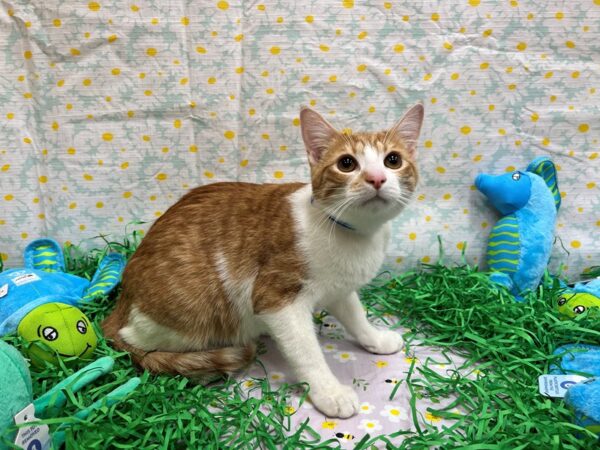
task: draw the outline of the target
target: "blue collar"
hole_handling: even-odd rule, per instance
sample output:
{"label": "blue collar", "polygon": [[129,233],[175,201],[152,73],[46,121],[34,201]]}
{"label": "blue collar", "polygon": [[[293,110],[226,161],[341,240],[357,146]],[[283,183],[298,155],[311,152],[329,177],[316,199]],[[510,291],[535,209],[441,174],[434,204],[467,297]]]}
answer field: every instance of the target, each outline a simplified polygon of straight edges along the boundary
{"label": "blue collar", "polygon": [[[337,225],[341,227],[352,231],[356,231],[356,229],[351,225],[332,216],[328,214],[327,215],[328,219]],[[311,204],[314,204],[314,196],[311,196]]]}

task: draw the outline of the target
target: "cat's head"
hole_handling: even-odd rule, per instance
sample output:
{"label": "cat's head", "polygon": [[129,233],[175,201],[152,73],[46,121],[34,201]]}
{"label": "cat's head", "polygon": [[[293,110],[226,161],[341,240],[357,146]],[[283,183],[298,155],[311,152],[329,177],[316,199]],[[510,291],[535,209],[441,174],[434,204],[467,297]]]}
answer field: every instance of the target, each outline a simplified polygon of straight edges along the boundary
{"label": "cat's head", "polygon": [[384,222],[396,216],[404,207],[412,195],[417,185],[418,175],[416,164],[416,147],[424,116],[424,108],[420,103],[410,108],[399,121],[388,130],[377,132],[346,133],[338,131],[316,112],[308,108],[303,108],[300,113],[301,129],[309,160],[314,201],[330,215],[360,227]]}

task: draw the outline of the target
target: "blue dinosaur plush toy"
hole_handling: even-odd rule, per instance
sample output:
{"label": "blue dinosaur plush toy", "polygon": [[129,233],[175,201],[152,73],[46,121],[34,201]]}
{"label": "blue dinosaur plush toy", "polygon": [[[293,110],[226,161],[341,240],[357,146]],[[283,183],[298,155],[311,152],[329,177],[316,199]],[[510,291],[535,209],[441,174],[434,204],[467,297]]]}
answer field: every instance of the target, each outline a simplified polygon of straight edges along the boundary
{"label": "blue dinosaur plush toy", "polygon": [[486,196],[491,203],[502,215],[491,231],[488,242],[487,261],[493,281],[506,287],[518,301],[522,301],[522,296],[526,291],[536,289],[543,275],[549,260],[553,243],[556,218],[561,201],[558,185],[556,169],[552,161],[547,157],[539,157],[532,161],[525,171],[516,171],[496,176],[480,173],[476,178],[475,187]]}
{"label": "blue dinosaur plush toy", "polygon": [[35,344],[28,349],[32,364],[43,367],[43,361],[56,362],[56,354],[65,357],[77,356],[83,358],[89,358],[95,347],[97,339],[88,318],[76,307],[108,293],[117,285],[125,265],[125,256],[115,253],[107,254],[101,261],[98,268],[91,281],[65,272],[64,256],[60,247],[53,239],[44,238],[33,241],[26,247],[24,255],[25,267],[0,272],[0,336],[16,331],[27,341]]}

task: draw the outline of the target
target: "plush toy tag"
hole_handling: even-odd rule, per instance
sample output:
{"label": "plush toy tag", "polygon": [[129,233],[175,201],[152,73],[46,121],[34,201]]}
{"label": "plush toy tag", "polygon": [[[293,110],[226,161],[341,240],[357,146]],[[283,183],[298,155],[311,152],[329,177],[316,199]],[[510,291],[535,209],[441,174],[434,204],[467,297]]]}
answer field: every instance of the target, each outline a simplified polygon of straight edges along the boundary
{"label": "plush toy tag", "polygon": [[25,273],[15,277],[12,279],[13,283],[17,286],[21,286],[35,281],[39,281],[40,277],[34,273]]}
{"label": "plush toy tag", "polygon": [[7,295],[8,291],[8,284],[4,284],[4,285],[0,287],[0,298],[1,298]]}
{"label": "plush toy tag", "polygon": [[[51,441],[49,433],[49,429],[47,425],[32,425],[19,428],[14,444],[26,450],[47,450],[51,448]],[[38,421],[39,419],[35,417],[35,408],[33,404],[29,404],[22,410],[14,416],[15,425],[19,425],[25,423]]]}
{"label": "plush toy tag", "polygon": [[545,396],[557,398],[563,398],[570,387],[587,379],[587,377],[576,375],[541,375],[538,380],[539,388],[540,393]]}

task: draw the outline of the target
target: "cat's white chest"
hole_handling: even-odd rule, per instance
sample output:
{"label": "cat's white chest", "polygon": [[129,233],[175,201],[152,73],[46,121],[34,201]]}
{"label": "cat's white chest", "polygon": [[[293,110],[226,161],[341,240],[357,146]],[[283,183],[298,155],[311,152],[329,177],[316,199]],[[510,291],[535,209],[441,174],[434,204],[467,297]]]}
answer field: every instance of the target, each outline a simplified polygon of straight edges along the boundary
{"label": "cat's white chest", "polygon": [[383,224],[377,232],[367,235],[352,230],[348,230],[332,222],[323,224],[322,217],[316,216],[310,206],[310,190],[304,188],[292,196],[292,203],[297,224],[298,242],[298,249],[302,253],[308,268],[309,286],[315,295],[327,297],[344,296],[358,289],[371,281],[378,273],[383,262],[386,248],[390,233],[390,224]]}
{"label": "cat's white chest", "polygon": [[312,279],[322,291],[349,293],[358,289],[372,280],[377,274],[384,260],[387,230],[383,230],[368,239],[352,235],[353,232],[341,231],[335,239],[317,240],[309,244],[310,250],[306,255]]}

